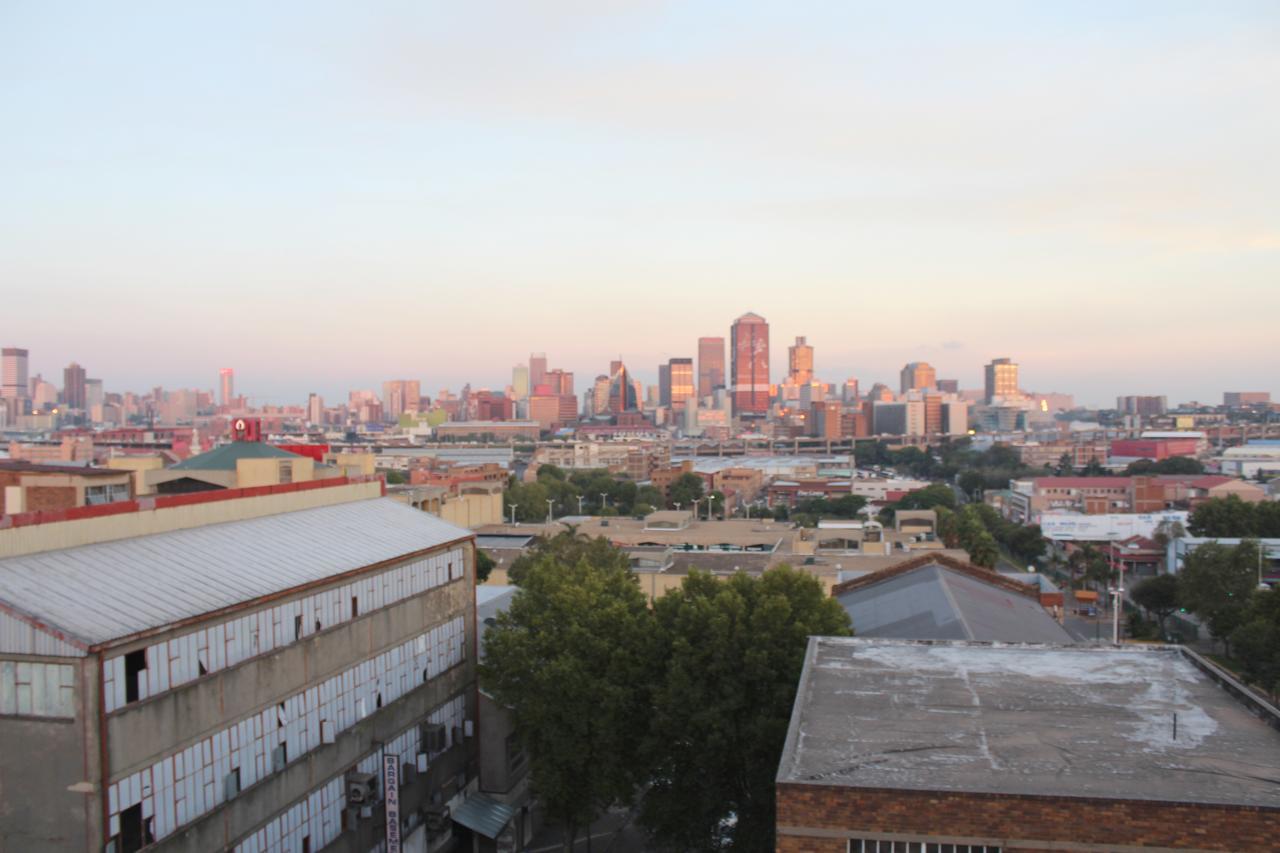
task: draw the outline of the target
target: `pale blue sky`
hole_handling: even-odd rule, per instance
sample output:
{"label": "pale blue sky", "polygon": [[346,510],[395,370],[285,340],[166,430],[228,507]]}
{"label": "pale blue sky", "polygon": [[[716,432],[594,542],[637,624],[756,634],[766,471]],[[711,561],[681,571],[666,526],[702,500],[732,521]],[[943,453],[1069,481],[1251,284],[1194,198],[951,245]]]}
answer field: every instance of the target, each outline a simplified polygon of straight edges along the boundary
{"label": "pale blue sky", "polygon": [[1278,391],[1275,334],[1280,301],[1280,3],[689,3],[593,2],[104,4],[0,1],[0,343],[30,347],[34,369],[50,375],[75,358],[114,389],[214,384],[218,366],[235,366],[241,391],[283,401],[316,389],[331,398],[399,376],[420,377],[428,388],[506,384],[511,365],[538,349],[586,382],[619,354],[649,382],[660,359],[694,354],[697,335],[721,334],[748,309],[771,321],[775,373],[793,336],[808,335],[823,378],[893,382],[903,362],[924,359],[971,387],[992,355],[1021,361],[1025,386],[1103,403],[1124,392],[1216,401],[1224,387]]}

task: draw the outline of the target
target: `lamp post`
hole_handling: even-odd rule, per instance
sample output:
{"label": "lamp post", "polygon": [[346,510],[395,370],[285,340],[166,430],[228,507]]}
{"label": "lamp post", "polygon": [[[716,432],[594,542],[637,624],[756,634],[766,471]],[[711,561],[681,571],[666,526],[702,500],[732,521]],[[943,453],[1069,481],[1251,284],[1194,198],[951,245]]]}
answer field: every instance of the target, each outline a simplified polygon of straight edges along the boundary
{"label": "lamp post", "polygon": [[546,499],[546,503],[548,504],[548,511],[547,522],[549,526],[553,521],[553,509],[554,499]]}
{"label": "lamp post", "polygon": [[715,495],[707,495],[708,517],[708,521],[712,520],[713,504],[715,499]]}
{"label": "lamp post", "polygon": [[517,524],[515,516],[517,505],[513,504],[508,504],[511,516],[511,523],[514,527]]}
{"label": "lamp post", "polygon": [[703,499],[699,498],[692,501],[693,507],[693,517],[696,522],[698,515],[698,505]]}
{"label": "lamp post", "polygon": [[607,493],[598,493],[601,498],[601,510],[603,515],[603,510],[607,505]]}
{"label": "lamp post", "polygon": [[579,495],[577,499],[579,508],[579,515],[582,515],[583,507],[584,496]]}

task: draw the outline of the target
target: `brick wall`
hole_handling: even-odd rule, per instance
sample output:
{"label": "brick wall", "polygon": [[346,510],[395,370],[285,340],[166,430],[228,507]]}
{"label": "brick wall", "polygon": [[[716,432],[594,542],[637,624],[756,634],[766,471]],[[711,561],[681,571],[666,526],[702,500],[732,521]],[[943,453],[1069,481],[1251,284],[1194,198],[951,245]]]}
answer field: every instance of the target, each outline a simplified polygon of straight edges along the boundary
{"label": "brick wall", "polygon": [[780,783],[777,787],[778,850],[793,853],[834,853],[845,849],[842,840],[784,833],[784,828],[837,830],[858,838],[861,833],[893,833],[945,839],[996,839],[1008,851],[1019,851],[1018,842],[1049,842],[1068,842],[1106,850],[1122,846],[1231,851],[1273,849],[1280,834],[1280,807],[1221,806],[1144,801],[870,789]]}

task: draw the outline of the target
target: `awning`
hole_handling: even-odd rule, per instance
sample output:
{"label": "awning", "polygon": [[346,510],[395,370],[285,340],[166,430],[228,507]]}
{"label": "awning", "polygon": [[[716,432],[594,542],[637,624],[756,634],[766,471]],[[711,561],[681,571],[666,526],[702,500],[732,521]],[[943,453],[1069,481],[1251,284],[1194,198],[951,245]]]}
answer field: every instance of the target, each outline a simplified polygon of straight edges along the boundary
{"label": "awning", "polygon": [[509,806],[483,794],[476,793],[470,796],[462,804],[452,811],[451,816],[454,821],[471,830],[491,839],[496,839],[515,815],[515,810]]}

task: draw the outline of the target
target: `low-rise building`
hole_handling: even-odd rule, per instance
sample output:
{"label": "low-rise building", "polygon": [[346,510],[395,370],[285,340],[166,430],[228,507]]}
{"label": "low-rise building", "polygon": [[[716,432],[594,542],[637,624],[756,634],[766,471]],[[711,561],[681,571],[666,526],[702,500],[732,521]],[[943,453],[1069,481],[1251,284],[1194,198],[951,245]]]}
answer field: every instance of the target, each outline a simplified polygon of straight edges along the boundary
{"label": "low-rise building", "polygon": [[421,849],[445,843],[476,786],[474,540],[469,532],[382,498],[379,480],[363,480],[156,497],[123,508],[95,507],[70,520],[22,519],[0,537],[0,625],[0,786],[5,791],[0,833],[7,849],[28,851],[303,850],[367,851],[385,842],[389,826]]}
{"label": "low-rise building", "polygon": [[131,500],[134,494],[132,475],[127,471],[72,465],[33,463],[19,460],[0,460],[0,516],[34,512],[54,513],[77,508]]}
{"label": "low-rise building", "polygon": [[894,850],[1019,851],[1272,850],[1280,820],[1280,711],[1256,699],[1231,676],[1189,650],[1178,647],[1122,648],[816,637],[810,640],[776,780],[777,850],[786,853],[840,853]]}

